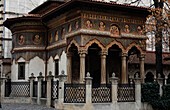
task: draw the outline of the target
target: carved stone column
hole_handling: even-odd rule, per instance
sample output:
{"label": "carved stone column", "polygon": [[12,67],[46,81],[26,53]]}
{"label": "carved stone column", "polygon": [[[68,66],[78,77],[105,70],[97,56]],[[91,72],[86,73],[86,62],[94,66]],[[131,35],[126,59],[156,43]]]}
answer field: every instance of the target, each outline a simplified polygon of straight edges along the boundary
{"label": "carved stone column", "polygon": [[108,52],[106,50],[102,50],[104,51],[101,51],[100,56],[101,54],[101,84],[106,84],[106,55],[108,55]]}
{"label": "carved stone column", "polygon": [[80,49],[79,51],[80,59],[80,83],[84,83],[85,81],[85,59],[87,52],[88,51],[84,49]]}
{"label": "carved stone column", "polygon": [[68,75],[67,79],[67,83],[71,83],[72,79],[72,54],[73,53],[69,52],[67,54],[67,77]]}
{"label": "carved stone column", "polygon": [[127,70],[127,64],[126,61],[127,63],[126,59],[127,55],[128,57],[128,53],[121,53],[122,67],[121,81],[122,84],[124,84],[128,83]]}
{"label": "carved stone column", "polygon": [[140,62],[140,73],[141,79],[141,83],[144,83],[145,74],[144,71],[144,64],[145,54],[140,54],[139,58]]}

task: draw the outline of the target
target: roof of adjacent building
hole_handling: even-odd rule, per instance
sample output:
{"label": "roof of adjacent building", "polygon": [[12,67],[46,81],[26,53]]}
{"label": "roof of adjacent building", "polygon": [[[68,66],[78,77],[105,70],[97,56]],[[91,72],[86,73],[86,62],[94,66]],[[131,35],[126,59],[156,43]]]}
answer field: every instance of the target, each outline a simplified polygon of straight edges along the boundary
{"label": "roof of adjacent building", "polygon": [[[156,64],[156,56],[154,51],[147,51],[146,53],[145,60],[145,64]],[[163,52],[162,55],[162,60],[163,58],[162,63],[166,65],[170,65],[170,60],[165,60],[165,58],[169,57],[170,59],[170,52]],[[132,63],[139,63],[139,59],[137,55],[135,54],[136,55],[131,55],[129,58],[129,62]]]}

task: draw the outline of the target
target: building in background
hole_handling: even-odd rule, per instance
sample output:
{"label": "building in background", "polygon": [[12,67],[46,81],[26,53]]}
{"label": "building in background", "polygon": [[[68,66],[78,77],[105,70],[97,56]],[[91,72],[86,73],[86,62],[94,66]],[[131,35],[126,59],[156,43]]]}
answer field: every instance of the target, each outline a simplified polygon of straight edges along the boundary
{"label": "building in background", "polygon": [[5,74],[8,77],[10,77],[11,69],[11,57],[12,41],[12,37],[11,30],[10,32],[7,28],[3,27],[3,20],[4,22],[7,18],[16,17],[22,16],[28,14],[29,10],[30,11],[45,1],[47,0],[0,0],[0,59],[1,73]]}

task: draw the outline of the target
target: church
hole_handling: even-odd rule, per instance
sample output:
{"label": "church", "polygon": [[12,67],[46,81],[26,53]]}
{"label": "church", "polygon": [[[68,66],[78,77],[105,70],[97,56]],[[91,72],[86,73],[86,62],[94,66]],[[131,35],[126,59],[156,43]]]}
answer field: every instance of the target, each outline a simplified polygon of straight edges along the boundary
{"label": "church", "polygon": [[[118,4],[113,2],[109,2],[92,0],[69,0],[65,1],[61,0],[48,0],[31,11],[28,15],[24,15],[20,17],[9,18],[4,22],[4,26],[11,30],[12,34],[12,48],[11,52],[12,56],[11,63],[11,75],[8,77],[12,80],[8,82],[3,81],[2,87],[6,88],[1,94],[3,101],[12,101],[14,96],[14,102],[20,102],[43,105],[60,109],[87,110],[93,107],[97,110],[96,106],[101,109],[105,109],[105,107],[114,110],[124,110],[128,108],[130,110],[138,110],[146,108],[146,110],[152,110],[146,103],[141,102],[141,83],[162,79],[158,76],[156,76],[155,59],[155,55],[153,51],[147,51],[147,47],[146,40],[148,39],[144,27],[146,20],[146,18],[150,13],[146,7],[137,6],[133,6],[125,4]],[[167,60],[163,60],[164,74],[165,79],[164,84],[170,83],[170,61]],[[163,59],[166,59],[170,54],[169,52],[163,52]]]}
{"label": "church", "polygon": [[[59,75],[63,72],[67,75],[67,83],[78,84],[76,83],[83,84],[88,71],[93,78],[92,83],[96,86],[109,83],[109,79],[114,72],[117,78],[118,76],[118,82],[124,84],[129,83],[130,79],[133,79],[136,72],[140,73],[141,80],[144,82],[146,73],[155,71],[151,58],[154,53],[146,51],[146,43],[147,37],[143,29],[147,17],[149,13],[147,8],[113,3],[111,2],[82,0],[60,1],[48,0],[33,10],[27,15],[21,17],[11,18],[7,19],[3,24],[12,31],[12,48],[11,52],[12,56],[11,64],[11,75],[10,77],[12,81],[27,81],[33,72],[36,78],[41,72],[46,79],[47,74],[51,71],[57,81]],[[165,71],[167,71],[165,75],[168,80],[169,66],[170,62],[165,62]],[[150,75],[153,76],[152,81],[157,76],[154,72]],[[145,59],[147,56],[147,62]]]}

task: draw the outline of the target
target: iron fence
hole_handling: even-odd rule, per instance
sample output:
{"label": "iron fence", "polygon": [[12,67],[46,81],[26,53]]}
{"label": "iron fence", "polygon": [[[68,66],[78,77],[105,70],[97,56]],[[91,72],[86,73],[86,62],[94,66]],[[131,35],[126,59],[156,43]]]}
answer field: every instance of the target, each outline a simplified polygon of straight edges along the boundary
{"label": "iron fence", "polygon": [[46,98],[47,96],[47,81],[42,81],[41,84],[41,98]]}
{"label": "iron fence", "polygon": [[8,97],[29,97],[30,95],[30,82],[5,82],[5,96]]}
{"label": "iron fence", "polygon": [[92,103],[100,103],[111,102],[112,100],[112,99],[111,96],[112,98],[111,91],[111,84],[106,84],[108,85],[104,84],[101,84],[100,87],[96,88],[92,88]]}
{"label": "iron fence", "polygon": [[135,102],[135,84],[118,84],[118,89],[117,94],[118,92],[118,96],[117,99],[118,97],[118,102]]}
{"label": "iron fence", "polygon": [[86,85],[84,84],[65,84],[64,87],[64,102],[67,103],[85,103],[86,101]]}
{"label": "iron fence", "polygon": [[52,97],[52,100],[58,99],[58,96],[59,92],[58,94],[59,90],[58,92],[59,81],[57,80],[58,81],[53,81],[52,79],[52,85],[51,89],[52,95],[51,93]]}
{"label": "iron fence", "polygon": [[33,97],[37,97],[38,89],[38,82],[37,81],[33,81]]}

